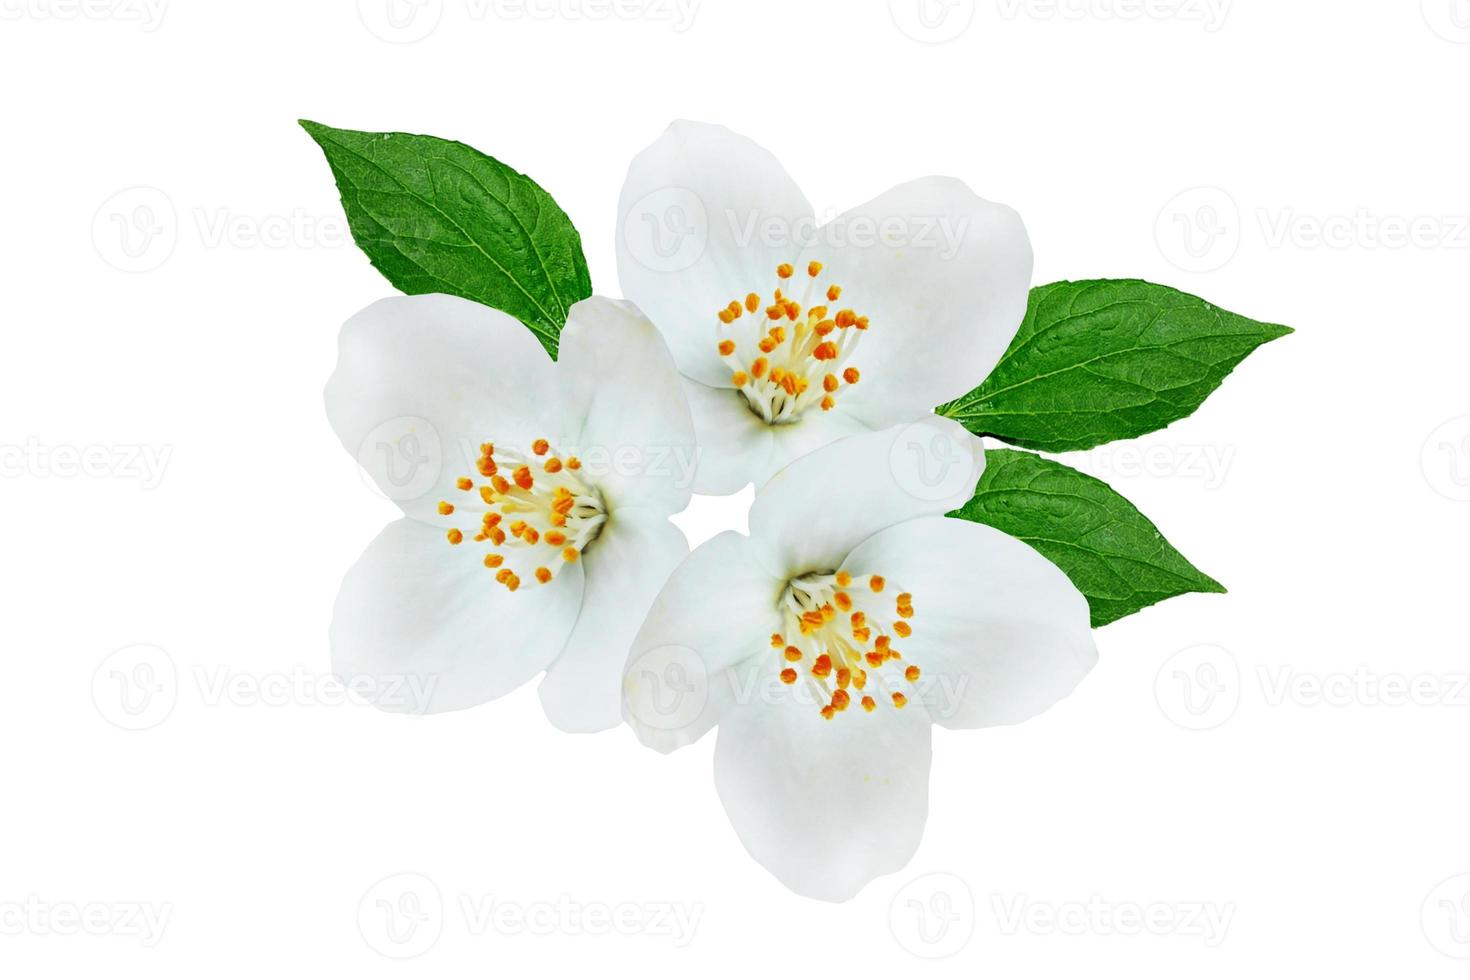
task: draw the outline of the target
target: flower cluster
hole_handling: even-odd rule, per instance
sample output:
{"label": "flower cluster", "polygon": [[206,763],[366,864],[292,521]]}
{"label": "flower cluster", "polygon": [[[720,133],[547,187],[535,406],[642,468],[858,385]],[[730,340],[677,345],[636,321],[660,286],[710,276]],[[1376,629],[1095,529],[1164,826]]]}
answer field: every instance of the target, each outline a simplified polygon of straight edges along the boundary
{"label": "flower cluster", "polygon": [[[618,238],[617,265],[625,302],[593,296],[571,306],[554,360],[516,318],[470,300],[434,293],[381,300],[347,321],[326,398],[329,419],[349,453],[416,447],[412,480],[394,466],[367,467],[404,516],[384,529],[344,579],[329,637],[338,674],[424,677],[429,696],[413,710],[450,711],[496,699],[539,675],[547,717],[565,731],[593,732],[625,723],[651,748],[672,752],[718,727],[714,781],[745,848],[784,883],[803,895],[839,901],[909,861],[925,824],[931,727],[973,728],[1022,722],[1069,694],[1096,661],[1087,602],[1066,575],[1030,547],[987,526],[945,516],[969,501],[986,463],[980,440],[932,409],[973,389],[1005,353],[1026,310],[1032,255],[1020,218],[949,178],[910,181],[824,224],[771,153],[721,127],[678,122],[633,161],[620,202],[620,228],[636,227],[646,204],[673,188],[697,203],[697,247],[678,264],[651,260],[627,234]],[[697,493],[730,494],[755,483],[748,533],[722,532],[693,550],[671,520]],[[950,232],[942,249],[903,232],[938,220]]]}

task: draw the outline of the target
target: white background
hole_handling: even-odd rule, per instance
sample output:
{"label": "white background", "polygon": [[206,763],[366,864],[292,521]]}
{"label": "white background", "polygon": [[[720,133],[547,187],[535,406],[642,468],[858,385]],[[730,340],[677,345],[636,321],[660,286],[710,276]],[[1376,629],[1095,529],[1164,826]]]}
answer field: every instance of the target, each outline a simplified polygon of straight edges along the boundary
{"label": "white background", "polygon": [[[1323,973],[1463,976],[1470,940],[1469,864],[1464,560],[1470,492],[1466,82],[1470,77],[1470,5],[1463,0],[1306,2],[1172,0],[935,0],[922,21],[914,1],[703,0],[688,23],[653,1],[595,18],[587,8],[429,0],[395,32],[380,0],[328,4],[0,0],[3,155],[0,544],[7,669],[0,699],[6,781],[0,813],[0,971],[9,976],[351,975],[355,977],[589,975],[851,975],[1231,977]],[[841,906],[796,898],[744,854],[713,793],[710,738],[670,758],[643,750],[626,730],[575,738],[549,728],[531,685],[491,707],[414,721],[334,700],[324,636],[340,576],[395,509],[368,490],[327,426],[320,397],[343,319],[391,289],[348,242],[328,169],[295,118],[457,137],[529,172],[579,224],[598,291],[615,295],[615,201],[628,160],[676,116],[723,122],[774,149],[824,215],[927,172],[952,174],[1023,213],[1037,253],[1036,280],[1140,275],[1299,331],[1253,355],[1196,416],[1150,437],[1068,460],[1113,482],[1231,594],[1176,599],[1099,632],[1101,663],[1072,699],[1018,729],[937,733],[928,832],[912,865]],[[700,502],[680,520],[694,542],[743,521],[745,498]],[[153,668],[149,707],[127,714],[117,678],[146,681]],[[385,933],[386,909],[414,911],[418,930]],[[592,934],[598,910],[619,912],[627,933]],[[161,937],[131,920],[142,906],[167,919]],[[669,911],[698,918],[691,933],[666,926]],[[70,913],[96,917],[93,936],[67,925]],[[167,465],[149,476],[132,457],[144,451]]]}

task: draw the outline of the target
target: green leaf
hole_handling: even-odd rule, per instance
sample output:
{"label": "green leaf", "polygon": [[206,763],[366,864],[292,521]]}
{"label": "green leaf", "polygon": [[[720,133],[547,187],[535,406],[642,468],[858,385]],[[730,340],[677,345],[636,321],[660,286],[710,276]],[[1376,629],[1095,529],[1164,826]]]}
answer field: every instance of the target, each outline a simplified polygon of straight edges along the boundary
{"label": "green leaf", "polygon": [[1026,542],[1064,571],[1089,601],[1094,628],[1105,625],[1168,598],[1192,592],[1223,593],[1225,588],[1190,564],[1134,506],[1105,483],[1052,460],[1018,450],[988,450],[986,468],[972,500],[949,516],[984,523]]}
{"label": "green leaf", "polygon": [[322,148],[336,180],[354,240],[391,284],[408,294],[446,292],[497,308],[522,320],[555,358],[559,335],[572,304],[591,295],[590,277],[577,230],[548,193],[528,177],[467,145],[427,136],[342,130],[302,119],[301,125]]}
{"label": "green leaf", "polygon": [[1079,450],[1156,431],[1193,413],[1239,362],[1259,345],[1293,332],[1286,326],[1262,323],[1231,313],[1178,290],[1137,280],[1095,280],[1049,284],[1032,289],[1028,310],[1014,340],[991,375],[976,390],[937,409],[974,432],[1025,447],[1052,452]]}

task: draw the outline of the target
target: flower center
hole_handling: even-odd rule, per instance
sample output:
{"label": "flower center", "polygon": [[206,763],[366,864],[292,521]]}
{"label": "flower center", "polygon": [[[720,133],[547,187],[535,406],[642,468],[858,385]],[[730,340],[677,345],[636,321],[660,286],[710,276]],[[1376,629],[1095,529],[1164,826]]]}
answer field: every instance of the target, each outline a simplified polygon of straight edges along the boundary
{"label": "flower center", "polygon": [[[780,284],[775,288],[773,302],[764,306],[762,296],[753,292],[718,312],[721,339],[716,349],[732,371],[732,383],[745,397],[752,411],[769,425],[792,424],[814,403],[824,411],[834,408],[839,390],[858,383],[860,374],[856,367],[845,366],[869,325],[868,318],[846,308],[831,314],[827,305],[810,305],[823,265],[814,261],[807,266],[807,279],[800,300],[789,297]],[[780,283],[788,286],[795,269],[788,263],[775,270]],[[823,294],[827,302],[836,304],[843,288],[831,283]]]}
{"label": "flower center", "polygon": [[[846,571],[806,575],[790,582],[782,599],[785,630],[771,636],[771,644],[789,665],[779,674],[783,683],[794,685],[801,669],[810,676],[827,701],[820,711],[827,720],[847,709],[856,695],[865,711],[872,712],[878,701],[865,691],[870,681],[869,670],[887,686],[896,686],[899,676],[911,686],[919,680],[921,672],[917,665],[895,666],[891,677],[880,673],[887,664],[904,659],[892,645],[892,635],[907,639],[913,632],[908,620],[914,616],[911,593],[900,592],[891,600],[884,598],[887,584],[881,575],[854,576]],[[901,691],[891,690],[888,698],[897,709],[905,706],[909,698]]]}
{"label": "flower center", "polygon": [[478,525],[468,529],[452,528],[447,532],[450,545],[461,545],[469,534],[475,542],[490,543],[483,564],[495,572],[495,580],[513,592],[521,585],[516,569],[506,565],[507,553],[515,557],[514,566],[529,570],[540,584],[550,583],[561,566],[575,562],[600,532],[608,517],[600,492],[581,476],[581,463],[574,455],[562,459],[544,438],[534,441],[529,452],[482,443],[477,466],[480,482],[466,475],[457,479],[457,489],[466,495],[458,505],[442,500],[437,507],[442,515],[462,513],[478,517]]}

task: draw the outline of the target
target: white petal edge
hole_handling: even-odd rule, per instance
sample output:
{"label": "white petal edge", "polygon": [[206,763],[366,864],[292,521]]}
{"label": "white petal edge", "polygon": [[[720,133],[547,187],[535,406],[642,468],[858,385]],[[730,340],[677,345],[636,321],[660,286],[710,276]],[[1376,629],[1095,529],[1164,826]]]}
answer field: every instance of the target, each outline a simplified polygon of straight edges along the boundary
{"label": "white petal edge", "polygon": [[441,527],[450,525],[436,510],[439,500],[452,499],[455,478],[474,473],[479,444],[488,440],[528,447],[533,439],[555,434],[556,416],[551,359],[527,328],[509,315],[458,297],[434,294],[387,298],[370,305],[347,321],[340,334],[338,364],[324,391],[328,417],[344,447],[364,465],[380,489],[410,516]]}
{"label": "white petal edge", "polygon": [[[622,292],[646,313],[665,336],[683,374],[711,386],[729,386],[729,371],[717,356],[717,311],[753,290],[767,296],[775,281],[775,269],[799,250],[789,237],[812,224],[813,210],[799,188],[770,152],[722,126],[679,120],[633,159],[619,199],[616,256]],[[772,241],[765,228],[776,228],[780,240]]]}
{"label": "white petal edge", "polygon": [[1069,695],[1098,661],[1087,601],[1062,571],[1028,545],[993,528],[960,519],[929,516],[885,529],[855,548],[845,564],[856,574],[884,574],[890,591],[907,590],[913,597],[912,637],[892,641],[907,662],[920,666],[922,673],[915,695],[925,705],[937,725],[962,729],[1014,724],[1030,719]]}
{"label": "white petal edge", "polygon": [[748,537],[727,530],[699,546],[675,569],[654,602],[632,646],[623,678],[623,717],[644,745],[666,753],[696,741],[736,704],[748,703],[755,693],[749,685],[753,664],[764,664],[773,654],[769,637],[782,626],[776,607],[784,584],[774,578],[753,558]]}
{"label": "white petal edge", "polygon": [[748,523],[756,555],[773,573],[785,579],[816,571],[836,571],[853,547],[882,529],[917,517],[946,514],[969,500],[984,468],[983,443],[951,420],[932,415],[907,425],[845,437],[803,456],[782,470],[757,492]]}
{"label": "white petal edge", "polygon": [[959,179],[927,177],[905,183],[842,215],[823,228],[801,262],[818,259],[827,265],[822,278],[843,285],[842,303],[872,320],[849,364],[862,372],[862,382],[842,392],[839,402],[874,429],[907,420],[972,390],[987,378],[1011,342],[1026,312],[1033,266],[1032,250],[1023,222],[1014,209],[979,198]]}
{"label": "white petal edge", "polygon": [[410,519],[399,519],[381,532],[345,577],[334,608],[330,636],[333,670],[348,685],[386,710],[410,713],[433,713],[467,708],[505,695],[540,673],[559,654],[577,619],[583,592],[582,570],[576,565],[565,568],[551,584],[524,586],[512,594],[480,563],[480,554],[467,545],[451,546],[442,531]]}
{"label": "white petal edge", "polygon": [[598,483],[612,507],[650,507],[667,515],[683,510],[689,503],[697,461],[693,422],[679,373],[659,332],[633,304],[594,296],[573,306],[561,337],[555,376],[564,411],[562,450],[580,456],[584,475]]}
{"label": "white petal edge", "polygon": [[551,664],[538,689],[546,715],[556,727],[569,732],[597,732],[621,724],[621,682],[630,647],[652,603],[671,572],[690,553],[684,534],[657,510],[624,508],[615,510],[599,536],[579,560],[585,575],[584,597],[577,623],[558,658]]}
{"label": "white petal edge", "polygon": [[835,902],[848,900],[875,877],[900,870],[908,863],[921,841],[928,809],[928,781],[931,757],[931,722],[919,705],[897,709],[885,704],[868,714],[855,707],[827,721],[815,705],[790,697],[754,701],[728,714],[720,723],[714,759],[716,784],[720,799],[743,845],[755,859],[793,891],[806,897]]}

